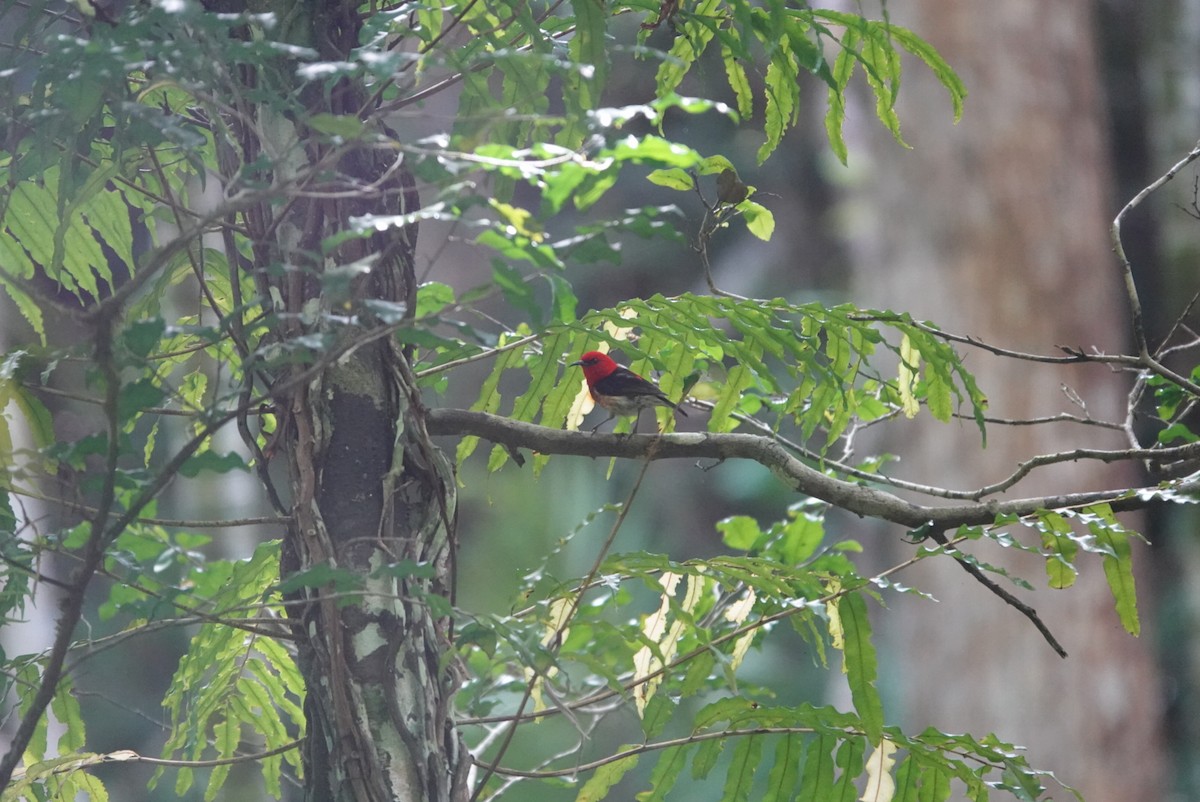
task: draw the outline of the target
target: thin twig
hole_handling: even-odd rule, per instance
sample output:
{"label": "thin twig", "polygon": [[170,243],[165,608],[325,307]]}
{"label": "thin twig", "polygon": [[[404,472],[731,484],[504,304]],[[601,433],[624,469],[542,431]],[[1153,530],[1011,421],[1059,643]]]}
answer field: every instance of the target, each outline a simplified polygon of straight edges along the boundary
{"label": "thin twig", "polygon": [[[588,573],[579,584],[582,589],[590,586],[602,567],[604,560],[628,514],[641,486],[652,459],[648,456],[644,461],[624,504],[619,512]],[[528,679],[522,697],[517,706],[516,718],[511,723],[500,745],[491,765],[485,767],[485,774],[476,787],[471,797],[472,802],[479,799],[494,771],[491,766],[499,763],[511,744],[523,712],[531,697],[536,684],[543,678],[546,669],[535,667]],[[555,625],[555,630],[546,641],[549,649],[556,653],[560,647],[562,636],[582,604],[583,591],[574,596],[569,610]]]}

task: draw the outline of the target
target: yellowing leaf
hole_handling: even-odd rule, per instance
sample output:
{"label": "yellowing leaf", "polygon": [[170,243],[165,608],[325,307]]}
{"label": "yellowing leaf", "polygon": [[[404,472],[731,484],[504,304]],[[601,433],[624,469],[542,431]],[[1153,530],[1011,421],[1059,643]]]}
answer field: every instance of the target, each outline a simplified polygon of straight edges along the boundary
{"label": "yellowing leaf", "polygon": [[867,759],[865,766],[867,779],[860,802],[890,802],[894,797],[896,788],[891,773],[895,763],[893,756],[899,747],[885,737]]}
{"label": "yellowing leaf", "polygon": [[899,351],[900,359],[897,384],[901,399],[902,409],[906,417],[910,419],[914,418],[919,411],[919,403],[915,397],[914,390],[919,374],[921,354],[911,341],[907,333],[902,338]]}
{"label": "yellowing leaf", "polygon": [[[844,632],[841,620],[839,605],[840,598],[833,598],[826,604],[827,624],[831,639],[831,643],[834,649],[841,651],[844,649]],[[842,673],[847,673],[847,668],[843,660]]]}
{"label": "yellowing leaf", "polygon": [[[663,592],[660,608],[643,622],[642,632],[646,639],[657,644],[660,657],[647,645],[642,647],[633,657],[635,678],[643,678],[655,673],[671,660],[686,626],[684,622],[679,620],[674,621],[668,630],[667,625],[670,614],[671,602],[682,576],[672,572],[665,572],[659,579]],[[692,575],[688,577],[684,598],[680,606],[684,612],[691,613],[700,601],[706,584],[704,578]],[[661,681],[661,677],[654,677],[634,686],[634,699],[640,716],[644,716],[646,706]]]}
{"label": "yellowing leaf", "polygon": [[[725,611],[724,616],[727,621],[739,625],[745,622],[752,611],[757,597],[754,591],[751,587],[742,599],[734,603]],[[735,642],[733,651],[730,657],[730,672],[736,672],[753,642],[756,631],[751,630],[738,638]]]}
{"label": "yellowing leaf", "polygon": [[508,224],[510,233],[517,234],[527,237],[534,242],[540,242],[544,239],[544,235],[530,211],[497,200],[493,198],[489,200],[490,206],[500,214]]}

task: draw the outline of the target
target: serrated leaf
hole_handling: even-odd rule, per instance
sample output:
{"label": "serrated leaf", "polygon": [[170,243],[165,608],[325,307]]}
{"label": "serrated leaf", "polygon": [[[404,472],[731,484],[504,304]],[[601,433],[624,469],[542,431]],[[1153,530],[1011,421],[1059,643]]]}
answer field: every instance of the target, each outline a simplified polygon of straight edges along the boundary
{"label": "serrated leaf", "polygon": [[645,707],[641,720],[643,732],[647,739],[651,739],[660,735],[675,713],[677,705],[667,694],[656,694],[650,698]]}
{"label": "serrated leaf", "polygon": [[901,26],[889,25],[889,33],[904,49],[920,58],[929,68],[948,91],[952,100],[955,123],[961,119],[967,92],[965,85],[949,65],[933,47],[910,30]]}
{"label": "serrated leaf", "polygon": [[569,46],[575,63],[581,67],[581,88],[586,86],[586,92],[581,95],[581,108],[590,108],[598,105],[606,83],[609,67],[608,47],[606,39],[608,16],[604,4],[595,0],[572,0],[571,4],[575,19],[575,31]]}
{"label": "serrated leaf", "polygon": [[762,802],[791,802],[800,774],[800,768],[803,751],[803,738],[797,733],[788,733],[778,738],[774,756],[774,760],[768,776],[766,791]]}
{"label": "serrated leaf", "polygon": [[73,684],[69,676],[64,676],[59,682],[51,701],[51,710],[58,722],[63,727],[57,743],[57,749],[60,754],[69,754],[82,749],[86,742],[86,729],[79,703],[74,694]]}
{"label": "serrated leaf", "polygon": [[750,117],[753,112],[753,94],[745,67],[731,49],[722,45],[722,58],[728,83],[734,93],[738,113],[744,118]]}
{"label": "serrated leaf", "polygon": [[757,152],[757,163],[762,164],[778,146],[784,134],[798,120],[799,92],[798,69],[786,36],[777,42],[767,70],[764,89],[766,102],[764,130],[766,134],[766,140]]}
{"label": "serrated leaf", "polygon": [[687,762],[688,746],[673,746],[663,749],[650,775],[650,788],[637,794],[635,798],[639,802],[661,802],[674,787],[677,779]]}
{"label": "serrated leaf", "polygon": [[951,777],[948,773],[939,767],[926,767],[921,771],[919,791],[917,796],[918,802],[946,802],[950,797],[952,792]]}
{"label": "serrated leaf", "polygon": [[797,798],[803,800],[828,800],[832,794],[834,781],[834,765],[833,752],[838,742],[836,738],[830,735],[822,734],[810,740],[804,762],[800,788]]}
{"label": "serrated leaf", "polygon": [[720,0],[700,0],[680,27],[666,58],[660,64],[656,74],[656,96],[664,97],[674,92],[695,61],[705,49],[715,34],[715,29],[704,23],[709,19],[717,17],[720,12],[721,4]]}
{"label": "serrated leaf", "polygon": [[[606,797],[610,789],[621,780],[623,776],[637,765],[640,756],[635,754],[606,763],[598,768],[580,790],[575,802],[598,802]],[[627,745],[616,751],[622,751],[631,747]]]}
{"label": "serrated leaf", "polygon": [[1094,530],[1098,540],[1106,543],[1116,556],[1103,558],[1103,567],[1105,576],[1115,601],[1116,610],[1123,626],[1131,635],[1138,636],[1140,632],[1140,622],[1137,607],[1135,582],[1133,571],[1131,551],[1128,534],[1111,529],[1098,527]]}
{"label": "serrated leaf", "polygon": [[[3,267],[0,267],[0,288],[3,288],[18,310],[37,336],[42,345],[46,344],[44,317],[38,304],[22,289],[15,283],[5,278]],[[14,264],[11,254],[6,254],[6,242],[9,238],[0,236],[0,259],[8,265]]]}
{"label": "serrated leaf", "polygon": [[697,749],[692,762],[691,776],[697,780],[704,780],[715,765],[725,745],[725,738],[716,738],[709,740],[703,741]]}
{"label": "serrated leaf", "polygon": [[862,772],[865,746],[861,738],[853,737],[843,741],[836,754],[835,761],[840,773],[832,793],[828,798],[829,802],[854,802],[857,792],[855,782]]}
{"label": "serrated leaf", "polygon": [[881,738],[883,726],[883,712],[881,699],[875,685],[877,673],[877,658],[871,639],[871,631],[865,599],[857,593],[850,593],[839,598],[836,603],[842,625],[844,666],[854,706],[862,721],[864,731],[869,741],[876,744]]}
{"label": "serrated leaf", "polygon": [[760,736],[748,735],[737,738],[732,754],[721,798],[723,802],[745,802],[751,798],[757,769],[761,760],[763,738]]}

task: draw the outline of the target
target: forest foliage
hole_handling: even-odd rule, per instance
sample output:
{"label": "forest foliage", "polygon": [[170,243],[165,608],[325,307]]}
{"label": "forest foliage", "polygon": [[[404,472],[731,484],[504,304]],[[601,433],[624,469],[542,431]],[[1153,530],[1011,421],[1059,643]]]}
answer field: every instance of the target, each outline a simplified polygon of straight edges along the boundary
{"label": "forest foliage", "polygon": [[[66,733],[53,745],[41,715],[3,799],[107,799],[93,766],[153,757],[92,750],[70,670],[101,649],[135,648],[142,633],[185,626],[191,638],[162,703],[170,729],[155,782],[217,799],[233,762],[255,759],[272,796],[299,775],[305,689],[280,620],[287,591],[324,586],[346,600],[366,591],[368,578],[331,564],[281,578],[279,539],[236,561],[212,556],[213,522],[176,521],[158,503],[165,486],[234,471],[262,480],[284,417],[272,405],[279,375],[311,379],[364,342],[394,337],[430,398],[453,390],[464,365],[490,364],[471,410],[577,435],[589,403],[568,363],[590,348],[610,349],[673,398],[686,396],[708,433],[756,435],[848,488],[888,487],[886,454],[846,459],[846,442],[860,427],[922,416],[970,420],[986,443],[988,404],[951,336],[904,313],[795,297],[743,298],[720,291],[628,298],[611,308],[581,311],[571,278],[578,266],[618,263],[629,240],[667,238],[706,275],[708,243],[736,225],[769,239],[777,221],[727,157],[672,138],[670,120],[717,114],[759,135],[758,162],[768,162],[800,117],[801,87],[823,87],[828,145],[842,163],[850,158],[843,133],[852,79],[862,80],[880,124],[903,142],[895,104],[904,63],[937,75],[958,117],[967,92],[951,68],[920,35],[882,19],[782,2],[413,2],[363,5],[358,48],[330,60],[300,13],[261,13],[177,0],[130,4],[116,19],[5,3],[10,42],[0,145],[0,283],[31,333],[0,362],[0,480],[9,502],[0,506],[0,614],[16,622],[45,585],[93,599],[95,617],[75,632],[49,708]],[[524,796],[538,782],[552,798],[601,799],[620,782],[643,802],[663,799],[686,777],[721,788],[720,799],[943,800],[955,787],[975,801],[1001,790],[1016,799],[1046,798],[1049,776],[996,736],[901,731],[881,700],[869,608],[906,588],[892,577],[915,561],[951,556],[1008,585],[1070,588],[1085,557],[1098,557],[1125,629],[1139,632],[1129,532],[1114,513],[1173,492],[1167,486],[1083,497],[932,531],[913,524],[913,559],[873,576],[860,573],[854,555],[867,546],[825,530],[829,501],[800,492],[784,519],[766,524],[735,513],[718,525],[725,555],[691,560],[608,550],[634,497],[583,518],[612,531],[588,574],[556,577],[549,561],[513,588],[511,609],[464,611],[438,595],[424,601],[454,623],[458,721],[473,753],[477,799]],[[360,149],[383,154],[416,177],[422,206],[399,214],[368,207],[300,264],[262,261],[243,219],[261,201],[284,207],[303,192],[370,198],[372,187],[348,183],[337,160]],[[454,286],[431,260],[414,307],[357,293],[379,255],[339,263],[344,246],[420,225],[445,225],[489,266],[470,287]],[[785,705],[738,673],[748,654],[784,628],[801,637],[819,669],[844,673],[853,706]],[[645,182],[700,198],[705,212],[698,226],[674,204],[598,212],[617,182]],[[1195,394],[1192,382],[1161,373],[1152,379],[1164,449],[1196,438],[1180,421]],[[20,720],[44,683],[48,654],[0,654],[0,681]],[[505,762],[509,743],[550,718],[571,721],[573,743],[522,767]],[[961,551],[981,540],[1042,555],[1047,577],[1021,579]],[[441,133],[411,142],[396,135],[389,117],[454,97],[453,122]],[[633,59],[655,66],[653,86],[636,105],[605,105],[613,72]],[[455,457],[513,470],[521,450],[464,430]],[[245,152],[239,127],[289,124],[305,137],[281,152]],[[320,287],[320,303],[289,311],[262,277],[293,274]],[[637,722],[622,746],[584,759],[597,724],[618,715]],[[370,89],[371,105],[337,114],[311,110],[347,81]],[[88,432],[65,437],[54,413],[68,403],[87,410]],[[693,73],[717,66],[726,84],[699,98]],[[377,576],[420,575],[431,567],[402,561],[377,567]],[[58,512],[45,523],[25,516],[27,500],[50,499]],[[79,588],[71,577],[91,559],[106,581]],[[541,450],[524,469],[536,474],[561,457]],[[317,141],[328,158],[311,163],[304,142]],[[241,447],[216,435],[236,429]]]}

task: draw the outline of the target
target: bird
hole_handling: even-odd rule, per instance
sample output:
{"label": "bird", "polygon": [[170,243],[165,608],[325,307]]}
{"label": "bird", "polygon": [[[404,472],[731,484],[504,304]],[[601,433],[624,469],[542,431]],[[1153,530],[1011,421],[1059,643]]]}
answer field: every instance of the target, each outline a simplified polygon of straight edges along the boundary
{"label": "bird", "polygon": [[658,386],[617,363],[606,354],[599,351],[588,351],[569,366],[581,366],[590,393],[595,403],[609,412],[609,417],[592,429],[593,433],[602,425],[616,416],[635,416],[635,433],[642,409],[658,406],[668,407],[686,417],[687,413],[665,395]]}

